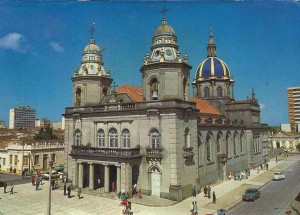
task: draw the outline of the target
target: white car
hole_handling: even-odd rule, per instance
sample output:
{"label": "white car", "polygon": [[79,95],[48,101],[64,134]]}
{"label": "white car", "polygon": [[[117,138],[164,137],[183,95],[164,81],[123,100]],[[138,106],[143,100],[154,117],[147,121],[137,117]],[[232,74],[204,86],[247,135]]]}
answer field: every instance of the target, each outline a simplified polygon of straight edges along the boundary
{"label": "white car", "polygon": [[285,176],[284,171],[276,170],[274,173],[273,180],[280,180],[285,179]]}
{"label": "white car", "polygon": [[[60,176],[62,173],[56,171],[52,171],[51,179],[52,177],[52,179],[56,178],[60,178]],[[43,179],[44,179],[48,180],[49,178],[49,172],[46,172],[41,175]]]}

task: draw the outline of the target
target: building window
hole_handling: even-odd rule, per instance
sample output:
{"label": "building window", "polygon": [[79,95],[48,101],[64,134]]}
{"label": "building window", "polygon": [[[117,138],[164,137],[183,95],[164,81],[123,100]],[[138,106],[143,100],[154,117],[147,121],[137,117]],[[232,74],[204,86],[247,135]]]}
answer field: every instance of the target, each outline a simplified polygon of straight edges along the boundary
{"label": "building window", "polygon": [[153,149],[157,149],[160,148],[160,139],[158,131],[155,129],[153,130],[152,130],[150,134],[151,146],[149,146]]}
{"label": "building window", "polygon": [[56,163],[56,155],[55,154],[51,154],[51,161],[54,163]]}
{"label": "building window", "polygon": [[185,146],[186,148],[190,148],[191,146],[191,136],[190,132],[188,128],[186,128],[185,133]]}
{"label": "building window", "polygon": [[207,98],[205,99],[210,98],[210,91],[208,87],[205,87],[204,92],[204,97]]}
{"label": "building window", "polygon": [[150,91],[151,95],[150,95],[152,100],[158,100],[158,82],[156,78],[152,78],[154,79],[151,79],[150,84]]}
{"label": "building window", "polygon": [[241,134],[240,145],[240,150],[242,154],[244,150],[245,138],[245,137],[243,133]]}
{"label": "building window", "polygon": [[116,129],[114,128],[113,128],[109,130],[109,147],[114,148],[118,147],[118,133]]}
{"label": "building window", "polygon": [[23,165],[24,165],[28,166],[29,162],[29,157],[27,156],[23,156]]}
{"label": "building window", "polygon": [[102,91],[103,96],[104,95],[107,95],[108,93],[108,91],[106,87],[104,87]]}
{"label": "building window", "polygon": [[230,157],[229,150],[229,146],[230,136],[228,135],[227,134],[226,139],[225,152],[228,157]]}
{"label": "building window", "polygon": [[17,165],[18,163],[18,155],[15,155],[14,160],[14,165]]}
{"label": "building window", "polygon": [[211,154],[212,156],[211,151],[211,138],[212,137],[208,136],[206,142],[206,153],[207,161],[210,162],[212,161],[212,157]]}
{"label": "building window", "polygon": [[130,134],[129,130],[125,129],[126,130],[123,130],[122,134],[123,148],[130,148]]}
{"label": "building window", "polygon": [[34,158],[34,165],[39,165],[39,155],[35,155]]}
{"label": "building window", "polygon": [[220,97],[218,98],[223,97],[223,91],[222,87],[219,86],[217,89],[217,96]]}
{"label": "building window", "polygon": [[75,132],[75,145],[77,146],[81,145],[81,131],[77,130]]}
{"label": "building window", "polygon": [[236,150],[237,139],[237,135],[234,135],[233,142],[233,151],[235,157],[237,155]]}
{"label": "building window", "polygon": [[3,160],[2,164],[5,165],[6,165],[6,158],[3,158]]}
{"label": "building window", "polygon": [[9,160],[9,164],[12,165],[13,157],[13,155],[10,155]]}
{"label": "building window", "polygon": [[103,130],[102,129],[98,131],[98,146],[100,147],[104,147],[105,145],[105,135]]}
{"label": "building window", "polygon": [[75,103],[76,101],[75,106],[80,106],[81,104],[81,90],[82,89],[78,88],[76,90]]}
{"label": "building window", "polygon": [[221,135],[218,136],[217,145],[217,153],[221,153],[221,144],[222,140]]}

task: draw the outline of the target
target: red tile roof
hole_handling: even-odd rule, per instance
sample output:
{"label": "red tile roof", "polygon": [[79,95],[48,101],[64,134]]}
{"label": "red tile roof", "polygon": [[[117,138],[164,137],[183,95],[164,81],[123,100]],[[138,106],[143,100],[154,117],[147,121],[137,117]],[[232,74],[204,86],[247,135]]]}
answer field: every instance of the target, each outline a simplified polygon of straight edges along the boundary
{"label": "red tile roof", "polygon": [[[141,102],[143,101],[143,97],[142,94],[143,90],[142,87],[133,86],[131,85],[125,84],[116,89],[116,92],[119,93],[124,93],[128,95],[133,101],[134,102]],[[218,115],[222,115],[216,108],[207,101],[203,99],[193,98],[192,97],[192,101],[196,103],[196,108],[200,110],[200,113],[213,114]]]}
{"label": "red tile roof", "polygon": [[203,99],[196,98],[192,98],[192,101],[196,103],[196,108],[200,110],[200,113],[214,114],[221,115],[221,113],[212,105],[207,101]]}
{"label": "red tile roof", "polygon": [[124,93],[128,95],[133,101],[134,102],[141,102],[143,101],[143,97],[142,95],[143,91],[142,87],[133,86],[131,85],[126,84],[116,89],[117,94],[118,93]]}

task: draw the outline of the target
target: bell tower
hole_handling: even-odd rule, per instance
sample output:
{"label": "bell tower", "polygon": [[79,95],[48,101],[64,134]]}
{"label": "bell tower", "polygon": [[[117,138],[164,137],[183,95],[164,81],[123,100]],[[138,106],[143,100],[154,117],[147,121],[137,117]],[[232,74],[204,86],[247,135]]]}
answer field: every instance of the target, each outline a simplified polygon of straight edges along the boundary
{"label": "bell tower", "polygon": [[79,69],[75,66],[74,72],[74,76],[71,78],[73,83],[73,106],[76,107],[81,106],[98,105],[103,96],[109,93],[110,86],[112,82],[112,78],[110,76],[110,69],[104,70],[104,64],[102,60],[101,48],[95,44],[95,40],[93,36],[94,28],[91,29],[92,35],[89,43],[84,49],[82,56],[81,64]]}
{"label": "bell tower", "polygon": [[189,84],[190,82],[190,71],[192,67],[188,63],[188,57],[186,54],[182,59],[177,42],[177,37],[172,27],[168,25],[166,17],[164,15],[160,26],[155,31],[152,41],[151,54],[147,53],[144,59],[144,63],[140,70],[142,74],[143,92],[143,97],[144,101],[162,100],[179,99],[188,101],[190,98],[189,94],[190,88]]}

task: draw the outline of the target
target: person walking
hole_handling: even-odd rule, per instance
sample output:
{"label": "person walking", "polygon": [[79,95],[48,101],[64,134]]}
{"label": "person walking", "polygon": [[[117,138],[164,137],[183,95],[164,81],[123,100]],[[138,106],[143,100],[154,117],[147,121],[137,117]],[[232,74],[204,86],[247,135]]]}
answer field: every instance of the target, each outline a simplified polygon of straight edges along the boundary
{"label": "person walking", "polygon": [[4,190],[4,195],[6,192],[7,186],[7,182],[5,180],[4,182],[4,186],[3,184]]}
{"label": "person walking", "polygon": [[207,197],[207,186],[205,184],[204,191],[204,197]]}
{"label": "person walking", "polygon": [[261,168],[259,165],[257,168],[257,172],[259,175]]}
{"label": "person walking", "polygon": [[38,191],[39,187],[39,180],[37,180],[36,183],[36,191]]}
{"label": "person walking", "polygon": [[66,194],[66,189],[67,191],[66,183],[64,183],[64,197]]}
{"label": "person walking", "polygon": [[211,196],[211,189],[209,184],[207,190],[208,188],[207,192],[208,190],[208,197],[210,200]]}
{"label": "person walking", "polygon": [[266,163],[266,170],[268,170],[269,165],[270,164]]}
{"label": "person walking", "polygon": [[192,202],[190,211],[191,213],[191,215],[194,215],[194,202]]}
{"label": "person walking", "polygon": [[68,198],[71,198],[71,185],[69,185],[67,189],[68,194]]}
{"label": "person walking", "polygon": [[192,191],[192,196],[195,197],[196,197],[196,188],[197,187],[193,186]]}
{"label": "person walking", "polygon": [[194,215],[198,215],[198,209],[197,202],[195,200],[194,207]]}
{"label": "person walking", "polygon": [[10,194],[14,194],[13,190],[14,188],[13,184],[11,184],[10,190]]}
{"label": "person walking", "polygon": [[33,174],[31,177],[32,186],[36,185],[35,184],[35,176]]}
{"label": "person walking", "polygon": [[212,195],[213,199],[213,203],[216,203],[216,196],[214,190],[213,192],[213,197]]}
{"label": "person walking", "polygon": [[81,190],[82,189],[78,188],[77,195],[80,200],[81,197]]}

